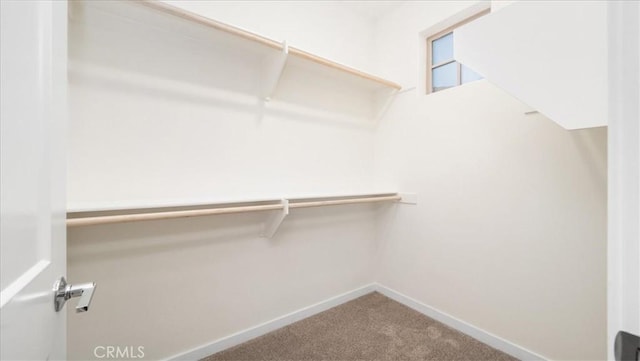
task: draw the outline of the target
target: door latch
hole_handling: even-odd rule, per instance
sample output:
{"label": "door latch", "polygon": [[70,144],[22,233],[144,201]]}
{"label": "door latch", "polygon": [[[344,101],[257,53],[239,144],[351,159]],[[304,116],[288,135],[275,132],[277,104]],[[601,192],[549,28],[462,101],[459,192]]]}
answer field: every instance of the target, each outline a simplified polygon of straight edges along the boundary
{"label": "door latch", "polygon": [[640,361],[640,337],[636,335],[623,331],[619,331],[616,337],[614,348],[615,346],[614,355],[616,361]]}
{"label": "door latch", "polygon": [[71,285],[67,283],[64,277],[61,277],[54,286],[54,307],[56,312],[62,310],[67,300],[76,297],[81,297],[75,309],[77,313],[88,311],[96,286],[95,282],[85,283],[77,285]]}

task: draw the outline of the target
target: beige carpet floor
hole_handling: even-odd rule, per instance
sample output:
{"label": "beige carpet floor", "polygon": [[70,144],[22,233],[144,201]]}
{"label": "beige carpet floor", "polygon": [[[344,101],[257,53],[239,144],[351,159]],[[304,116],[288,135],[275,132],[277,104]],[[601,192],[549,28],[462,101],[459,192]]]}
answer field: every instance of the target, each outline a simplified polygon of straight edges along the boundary
{"label": "beige carpet floor", "polygon": [[205,358],[206,361],[301,360],[428,360],[467,360],[471,361],[490,360],[517,360],[512,357],[442,324],[378,293],[374,292],[234,347]]}

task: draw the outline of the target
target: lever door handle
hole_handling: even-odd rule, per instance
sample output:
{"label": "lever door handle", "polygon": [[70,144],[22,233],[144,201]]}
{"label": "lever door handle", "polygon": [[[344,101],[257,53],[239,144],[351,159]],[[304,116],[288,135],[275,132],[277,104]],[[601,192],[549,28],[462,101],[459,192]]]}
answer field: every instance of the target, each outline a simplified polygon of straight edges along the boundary
{"label": "lever door handle", "polygon": [[61,310],[68,299],[76,297],[81,297],[76,307],[76,312],[87,312],[91,303],[96,286],[95,282],[85,283],[77,285],[71,285],[67,283],[64,277],[61,277],[59,281],[57,281],[54,287],[54,307],[57,313]]}
{"label": "lever door handle", "polygon": [[70,297],[81,297],[76,307],[76,312],[84,312],[88,311],[91,303],[96,285],[94,282],[77,285],[71,285],[69,289]]}

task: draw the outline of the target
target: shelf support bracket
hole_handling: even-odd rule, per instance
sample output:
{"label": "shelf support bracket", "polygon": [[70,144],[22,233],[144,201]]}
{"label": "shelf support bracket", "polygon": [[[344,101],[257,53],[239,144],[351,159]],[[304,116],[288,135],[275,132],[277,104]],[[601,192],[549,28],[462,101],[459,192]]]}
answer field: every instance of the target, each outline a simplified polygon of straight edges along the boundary
{"label": "shelf support bracket", "polygon": [[262,94],[264,102],[269,102],[274,94],[283,72],[285,67],[289,49],[286,41],[283,41],[282,46],[282,51],[276,55],[273,56],[268,59],[265,69],[263,94]]}
{"label": "shelf support bracket", "polygon": [[379,103],[383,105],[379,107],[375,120],[379,122],[382,118],[383,118],[387,111],[388,110],[395,99],[397,94],[398,94],[398,90],[394,89],[393,89],[387,94],[377,96],[382,99],[379,100]]}
{"label": "shelf support bracket", "polygon": [[283,207],[282,209],[275,212],[265,224],[264,229],[262,236],[269,239],[273,237],[284,220],[289,213],[289,201],[286,199],[282,199],[280,202]]}

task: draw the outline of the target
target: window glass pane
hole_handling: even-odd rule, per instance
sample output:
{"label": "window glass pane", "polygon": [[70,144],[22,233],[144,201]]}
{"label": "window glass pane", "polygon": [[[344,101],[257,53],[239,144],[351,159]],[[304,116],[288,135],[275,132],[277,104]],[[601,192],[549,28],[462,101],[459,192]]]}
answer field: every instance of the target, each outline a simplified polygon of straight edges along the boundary
{"label": "window glass pane", "polygon": [[462,84],[470,82],[481,79],[483,79],[482,77],[471,69],[463,65],[461,65],[461,82]]}
{"label": "window glass pane", "polygon": [[432,42],[432,65],[436,65],[441,63],[447,61],[453,60],[453,32],[452,32]]}
{"label": "window glass pane", "polygon": [[432,83],[434,92],[448,88],[457,85],[457,62],[453,62],[445,65],[440,66],[436,68],[432,69]]}

